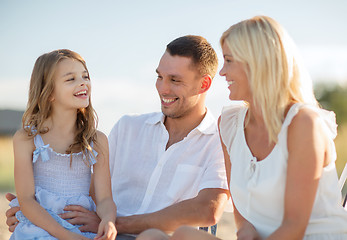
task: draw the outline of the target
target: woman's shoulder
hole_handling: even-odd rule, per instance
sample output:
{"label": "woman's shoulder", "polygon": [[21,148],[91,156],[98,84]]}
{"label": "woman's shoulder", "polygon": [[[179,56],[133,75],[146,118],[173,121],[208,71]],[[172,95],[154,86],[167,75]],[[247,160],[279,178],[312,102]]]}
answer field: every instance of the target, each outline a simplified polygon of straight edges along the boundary
{"label": "woman's shoulder", "polygon": [[325,110],[318,107],[312,106],[307,106],[305,105],[300,108],[293,118],[290,124],[289,129],[297,129],[304,132],[311,131],[320,131],[324,130],[331,138],[335,138],[337,133],[337,127],[334,112]]}
{"label": "woman's shoulder", "polygon": [[230,126],[229,125],[235,126],[237,123],[240,113],[247,110],[247,106],[246,103],[239,101],[232,101],[232,103],[228,106],[223,107],[221,115],[218,120],[218,125],[221,126],[226,125]]}

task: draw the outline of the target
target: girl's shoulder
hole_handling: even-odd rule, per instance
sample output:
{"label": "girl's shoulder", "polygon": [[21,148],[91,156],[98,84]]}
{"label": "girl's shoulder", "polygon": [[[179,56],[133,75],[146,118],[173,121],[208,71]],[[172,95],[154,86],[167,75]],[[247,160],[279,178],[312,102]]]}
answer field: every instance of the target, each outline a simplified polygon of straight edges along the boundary
{"label": "girl's shoulder", "polygon": [[31,156],[34,150],[35,150],[34,137],[30,135],[29,135],[27,131],[23,129],[20,129],[14,134],[13,139],[13,146],[15,154],[16,155],[24,156],[28,154]]}
{"label": "girl's shoulder", "polygon": [[102,132],[98,130],[96,132],[96,142],[99,144],[101,144],[106,142],[107,144],[108,139],[107,141],[107,136]]}
{"label": "girl's shoulder", "polygon": [[30,134],[24,129],[22,128],[18,130],[17,130],[13,137],[13,142],[16,143],[28,143],[32,142],[33,144],[34,140],[34,139],[32,135],[28,135]]}
{"label": "girl's shoulder", "polygon": [[106,135],[102,132],[98,130],[97,129],[96,134],[95,143],[93,147],[96,152],[104,152],[107,147],[108,150],[108,140]]}

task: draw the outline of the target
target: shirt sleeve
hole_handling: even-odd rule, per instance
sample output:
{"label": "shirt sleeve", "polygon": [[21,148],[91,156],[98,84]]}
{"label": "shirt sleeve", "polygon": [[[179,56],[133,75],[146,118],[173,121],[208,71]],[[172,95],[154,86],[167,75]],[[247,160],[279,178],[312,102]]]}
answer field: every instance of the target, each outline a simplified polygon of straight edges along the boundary
{"label": "shirt sleeve", "polygon": [[108,137],[109,149],[109,163],[111,176],[114,171],[115,163],[116,152],[117,146],[117,140],[119,128],[119,120],[114,126],[111,131]]}
{"label": "shirt sleeve", "polygon": [[215,140],[213,145],[209,146],[211,149],[210,154],[206,155],[207,159],[203,175],[199,185],[199,191],[206,188],[215,188],[228,189],[227,179],[226,174],[224,160],[224,158],[218,134],[216,132],[215,136],[216,134],[214,141]]}

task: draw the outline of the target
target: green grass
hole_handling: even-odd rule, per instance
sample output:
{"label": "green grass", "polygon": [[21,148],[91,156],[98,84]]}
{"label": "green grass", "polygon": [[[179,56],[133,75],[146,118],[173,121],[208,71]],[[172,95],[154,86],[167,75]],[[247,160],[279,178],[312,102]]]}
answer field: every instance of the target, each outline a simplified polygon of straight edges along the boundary
{"label": "green grass", "polygon": [[14,191],[14,170],[13,172],[14,166],[13,148],[12,141],[12,137],[0,137],[0,190],[1,192],[10,191]]}

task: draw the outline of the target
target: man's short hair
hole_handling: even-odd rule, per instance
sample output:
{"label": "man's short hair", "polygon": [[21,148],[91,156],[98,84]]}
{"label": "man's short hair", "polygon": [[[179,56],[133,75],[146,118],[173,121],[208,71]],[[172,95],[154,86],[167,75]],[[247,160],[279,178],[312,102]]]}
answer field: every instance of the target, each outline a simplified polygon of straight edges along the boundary
{"label": "man's short hair", "polygon": [[180,37],[174,40],[168,44],[166,50],[170,55],[174,56],[176,55],[184,57],[188,57],[192,59],[193,66],[197,68],[199,74],[203,75],[208,74],[213,78],[217,72],[218,64],[218,59],[216,53],[209,42],[204,38],[200,36],[190,35]]}

